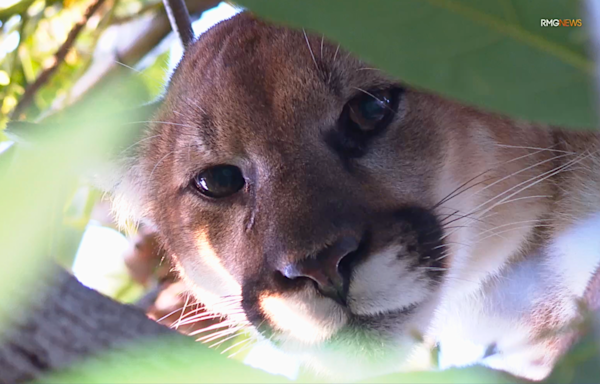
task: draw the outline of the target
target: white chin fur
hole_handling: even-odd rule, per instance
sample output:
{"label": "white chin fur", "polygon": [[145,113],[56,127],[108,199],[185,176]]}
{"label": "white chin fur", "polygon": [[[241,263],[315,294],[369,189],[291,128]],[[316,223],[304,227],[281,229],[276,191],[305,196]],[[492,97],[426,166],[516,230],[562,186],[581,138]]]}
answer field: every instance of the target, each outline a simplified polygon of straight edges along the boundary
{"label": "white chin fur", "polygon": [[371,256],[363,263],[356,267],[349,289],[348,305],[352,313],[359,315],[372,315],[401,310],[411,305],[425,300],[429,290],[426,281],[421,280],[421,273],[410,270],[408,261],[398,257],[403,249],[399,246],[393,246],[380,253]]}
{"label": "white chin fur", "polygon": [[342,308],[332,300],[321,297],[312,289],[299,292],[280,294],[266,294],[260,298],[260,306],[266,318],[275,329],[303,344],[311,345],[325,341],[339,331],[347,323],[347,317]]}

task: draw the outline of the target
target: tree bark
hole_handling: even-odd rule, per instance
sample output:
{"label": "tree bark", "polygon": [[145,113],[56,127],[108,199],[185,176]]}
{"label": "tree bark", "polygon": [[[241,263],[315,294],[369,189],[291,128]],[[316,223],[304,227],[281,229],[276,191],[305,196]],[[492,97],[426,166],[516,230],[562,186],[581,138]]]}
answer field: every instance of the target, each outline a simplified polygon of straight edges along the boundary
{"label": "tree bark", "polygon": [[44,278],[40,279],[28,296],[32,298],[23,311],[10,307],[9,328],[4,330],[0,343],[0,383],[15,383],[29,381],[46,372],[66,367],[72,362],[137,339],[144,339],[169,334],[180,335],[175,332],[150,320],[145,314],[135,307],[118,303],[103,295],[82,285],[71,275],[61,268],[53,267],[53,271]]}

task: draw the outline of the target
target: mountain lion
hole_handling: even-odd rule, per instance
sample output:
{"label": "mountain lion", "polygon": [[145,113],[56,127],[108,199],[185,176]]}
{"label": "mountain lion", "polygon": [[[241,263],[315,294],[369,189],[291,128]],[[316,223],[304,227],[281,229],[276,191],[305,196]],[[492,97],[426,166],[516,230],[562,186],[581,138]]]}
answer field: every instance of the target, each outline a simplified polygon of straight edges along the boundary
{"label": "mountain lion", "polygon": [[232,331],[248,329],[256,339],[267,339],[314,370],[339,380],[427,367],[430,347],[439,347],[441,367],[479,363],[529,379],[542,380],[579,335],[571,325],[581,320],[581,303],[597,309],[600,280],[596,271],[600,262],[600,135],[562,130],[481,111],[408,86],[318,36],[266,23],[243,13],[212,28],[187,50],[143,139],[122,164],[124,171],[111,187],[116,211],[122,219],[144,220],[155,226],[181,275],[193,293],[211,311],[228,317],[222,325]]}

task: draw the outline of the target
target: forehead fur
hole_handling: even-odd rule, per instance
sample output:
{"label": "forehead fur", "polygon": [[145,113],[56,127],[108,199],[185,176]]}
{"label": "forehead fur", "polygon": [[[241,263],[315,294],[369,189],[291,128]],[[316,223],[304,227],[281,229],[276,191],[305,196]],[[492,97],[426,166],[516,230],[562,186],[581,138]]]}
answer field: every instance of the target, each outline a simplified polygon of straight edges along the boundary
{"label": "forehead fur", "polygon": [[183,108],[197,112],[181,118],[183,124],[202,125],[202,139],[209,149],[228,135],[230,130],[235,130],[236,140],[244,140],[249,145],[256,136],[257,130],[267,131],[272,139],[284,136],[287,141],[292,134],[301,130],[291,130],[281,133],[281,127],[302,123],[306,126],[309,120],[327,120],[321,113],[337,102],[343,104],[348,97],[358,93],[359,89],[375,87],[390,83],[379,71],[366,69],[363,63],[344,52],[338,46],[316,36],[266,23],[248,14],[240,14],[232,19],[222,22],[203,35],[186,53],[171,81],[170,89],[178,92],[168,92],[163,111],[167,114],[182,114]]}

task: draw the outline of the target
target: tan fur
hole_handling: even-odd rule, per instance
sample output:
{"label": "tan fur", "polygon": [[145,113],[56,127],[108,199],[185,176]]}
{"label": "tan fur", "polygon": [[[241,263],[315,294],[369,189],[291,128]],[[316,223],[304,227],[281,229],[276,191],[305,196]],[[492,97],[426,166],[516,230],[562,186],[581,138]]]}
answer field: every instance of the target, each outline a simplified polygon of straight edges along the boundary
{"label": "tan fur", "polygon": [[[536,337],[577,317],[571,306],[577,298],[552,275],[551,241],[600,210],[600,136],[595,133],[577,133],[515,120],[464,106],[429,93],[405,87],[394,122],[370,142],[364,157],[342,160],[322,139],[334,128],[345,103],[362,91],[402,84],[319,37],[275,26],[241,15],[218,25],[190,47],[174,75],[161,108],[114,193],[122,209],[139,213],[157,227],[167,248],[198,298],[218,306],[219,297],[238,296],[247,316],[273,320],[282,348],[313,358],[311,365],[328,366],[334,374],[366,375],[402,369],[399,357],[419,343],[409,336],[416,330],[435,342],[441,340],[455,317],[457,326],[468,311],[484,320],[521,330],[532,352],[493,366],[533,379],[542,379],[573,339],[547,339],[542,349],[536,347]],[[365,280],[350,282],[350,296],[363,297],[345,309],[319,295],[309,282],[287,292],[275,275],[283,266],[311,257],[343,235],[361,236],[370,230],[369,253],[355,276],[365,276]],[[408,218],[396,222],[392,212],[414,206],[432,213],[442,225],[445,251],[440,275],[427,274],[428,261],[414,261],[425,255],[410,250],[417,235]],[[248,179],[245,189],[235,196],[211,203],[189,192],[190,181],[199,171],[220,164],[237,165]],[[493,297],[504,297],[502,281],[521,275],[520,266],[533,261],[539,266],[540,282],[530,281],[533,302],[506,305]],[[315,319],[314,327],[321,327],[325,345],[316,349],[294,336],[294,324],[281,323],[295,311],[304,308],[302,320]],[[382,342],[364,349],[354,336],[362,331]],[[395,248],[404,262],[396,264],[386,251]],[[382,280],[373,277],[374,270],[399,277]],[[334,368],[341,355],[349,366]],[[535,369],[514,365],[529,360]],[[366,299],[382,304],[379,313]],[[345,333],[345,323],[360,324]],[[379,358],[364,360],[364,350]],[[466,331],[465,338],[486,339]],[[331,318],[324,314],[331,305]],[[403,287],[401,281],[415,281]],[[395,366],[381,366],[395,360]]]}

